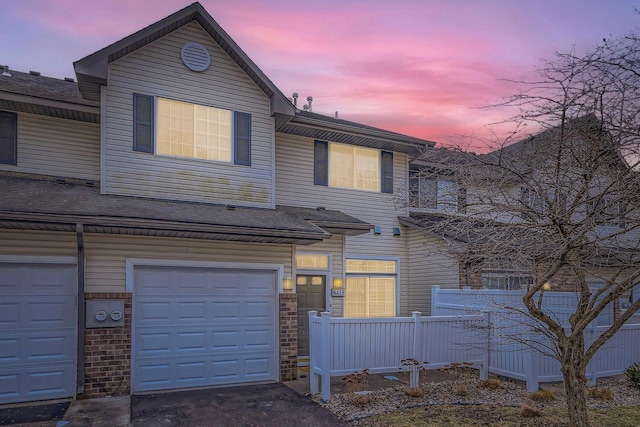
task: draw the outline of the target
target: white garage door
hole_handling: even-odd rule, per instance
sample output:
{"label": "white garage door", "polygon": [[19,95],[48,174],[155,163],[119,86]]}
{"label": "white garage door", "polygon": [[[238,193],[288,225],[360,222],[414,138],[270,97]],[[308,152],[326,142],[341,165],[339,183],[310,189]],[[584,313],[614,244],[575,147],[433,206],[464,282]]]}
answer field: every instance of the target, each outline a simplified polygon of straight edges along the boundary
{"label": "white garage door", "polygon": [[77,336],[76,329],[77,309],[75,301],[77,289],[77,269],[74,263],[28,263],[6,262],[0,260],[0,403],[8,403],[70,397],[75,395],[76,379],[76,348]]}
{"label": "white garage door", "polygon": [[134,266],[134,303],[132,388],[134,392],[190,387],[276,380],[276,271],[162,266]]}

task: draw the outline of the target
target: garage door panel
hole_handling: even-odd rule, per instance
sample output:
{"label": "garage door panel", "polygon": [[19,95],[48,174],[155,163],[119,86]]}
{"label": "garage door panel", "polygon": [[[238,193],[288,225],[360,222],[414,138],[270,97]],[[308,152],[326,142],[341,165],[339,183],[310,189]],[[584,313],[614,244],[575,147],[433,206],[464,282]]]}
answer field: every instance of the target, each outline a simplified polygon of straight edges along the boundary
{"label": "garage door panel", "polygon": [[74,324],[76,316],[75,296],[53,296],[49,297],[45,296],[6,296],[0,304],[0,331],[10,331],[18,328],[22,331],[49,329],[67,327]]}
{"label": "garage door panel", "polygon": [[200,324],[204,322],[213,323],[229,321],[240,322],[273,322],[275,318],[273,302],[273,296],[267,301],[257,299],[252,297],[241,299],[237,296],[218,296],[212,301],[212,295],[203,295],[195,298],[182,296],[168,297],[145,297],[142,301],[136,302],[136,309],[135,318],[137,327],[143,327],[157,325],[179,325]]}
{"label": "garage door panel", "polygon": [[75,395],[76,376],[77,308],[76,304],[77,270],[75,264],[53,263],[21,263],[0,261],[0,404],[70,397]]}
{"label": "garage door panel", "polygon": [[272,380],[276,379],[276,350],[275,346],[276,298],[275,272],[263,270],[238,270],[192,267],[146,266],[134,269],[135,306],[134,311],[135,331],[133,381],[133,391],[143,391]]}
{"label": "garage door panel", "polygon": [[76,285],[76,271],[75,266],[70,269],[68,264],[34,263],[0,262],[0,294],[4,296],[7,295],[67,295],[75,293]]}

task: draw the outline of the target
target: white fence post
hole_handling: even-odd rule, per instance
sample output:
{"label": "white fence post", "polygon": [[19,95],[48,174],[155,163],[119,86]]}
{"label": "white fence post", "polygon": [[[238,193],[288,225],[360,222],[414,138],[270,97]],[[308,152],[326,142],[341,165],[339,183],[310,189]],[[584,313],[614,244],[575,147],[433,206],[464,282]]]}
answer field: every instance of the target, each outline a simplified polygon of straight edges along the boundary
{"label": "white fence post", "polygon": [[535,333],[532,331],[528,331],[529,339],[529,344],[525,347],[527,347],[523,353],[523,363],[526,379],[526,390],[531,393],[539,390],[539,381],[540,361],[537,352],[531,348],[531,343],[534,342],[532,335]]}
{"label": "white fence post", "polygon": [[440,290],[440,286],[435,285],[433,287],[432,285],[431,306],[431,314],[432,316],[436,316],[440,315],[438,307],[439,307],[439,303],[440,303],[438,294]]}
{"label": "white fence post", "polygon": [[315,394],[319,392],[318,374],[315,368],[319,368],[318,337],[314,324],[317,317],[317,311],[308,311],[309,324],[309,350],[310,358],[309,356],[310,384],[310,393]]}
{"label": "white fence post", "polygon": [[[587,367],[588,371],[586,372],[587,376],[591,375],[590,384],[592,386],[597,386],[597,363],[601,356],[600,356],[602,352],[598,351],[594,355],[591,361]],[[585,348],[588,348],[592,345],[596,338],[596,330],[597,326],[596,324],[596,320],[593,320],[591,324],[589,325],[585,339]]]}
{"label": "white fence post", "polygon": [[[421,312],[415,311],[417,312],[412,312],[414,323],[414,328],[412,357],[421,364],[423,362],[422,345],[422,340],[424,336],[422,329]],[[419,385],[419,377],[420,365],[412,364],[410,372],[410,388],[417,388]]]}
{"label": "white fence post", "polygon": [[489,372],[490,366],[491,340],[492,329],[491,318],[491,313],[489,310],[485,310],[483,314],[484,314],[484,319],[487,329],[487,334],[486,349],[484,349],[482,357],[482,364],[480,372],[480,380],[487,380]]}
{"label": "white fence post", "polygon": [[332,351],[332,346],[330,317],[330,313],[326,311],[321,313],[321,336],[320,343],[322,351],[321,352],[321,373],[322,371],[321,380],[321,396],[324,401],[328,401],[330,398],[331,363]]}

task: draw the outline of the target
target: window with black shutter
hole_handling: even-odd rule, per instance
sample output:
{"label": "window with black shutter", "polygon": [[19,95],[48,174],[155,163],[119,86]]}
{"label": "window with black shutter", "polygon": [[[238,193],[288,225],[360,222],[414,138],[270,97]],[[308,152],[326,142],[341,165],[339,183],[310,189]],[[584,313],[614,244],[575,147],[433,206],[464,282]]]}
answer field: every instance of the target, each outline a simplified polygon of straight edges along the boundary
{"label": "window with black shutter", "polygon": [[248,113],[234,112],[234,150],[235,148],[234,157],[234,164],[243,165],[251,166],[251,115]]}
{"label": "window with black shutter", "polygon": [[393,194],[393,153],[391,152],[381,151],[381,192],[386,193]]}
{"label": "window with black shutter", "polygon": [[316,140],[314,144],[314,185],[328,186],[328,144],[326,141],[322,141]]}
{"label": "window with black shutter", "polygon": [[0,112],[0,163],[12,165],[17,165],[17,114],[12,112]]}
{"label": "window with black shutter", "polygon": [[149,153],[154,153],[154,126],[153,122],[154,116],[154,98],[151,96],[134,93],[133,98],[133,119],[134,123],[133,136],[133,150]]}

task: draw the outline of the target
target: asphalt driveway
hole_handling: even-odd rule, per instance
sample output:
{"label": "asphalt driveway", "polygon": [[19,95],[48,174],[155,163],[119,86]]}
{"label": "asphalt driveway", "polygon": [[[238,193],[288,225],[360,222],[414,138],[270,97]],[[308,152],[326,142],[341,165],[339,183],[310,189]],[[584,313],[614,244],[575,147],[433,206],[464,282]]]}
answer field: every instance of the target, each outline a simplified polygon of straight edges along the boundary
{"label": "asphalt driveway", "polygon": [[338,427],[347,425],[330,412],[282,383],[265,384],[171,392],[131,396],[131,423],[132,427],[177,426],[202,427],[217,426],[226,427],[235,426],[320,427]]}

